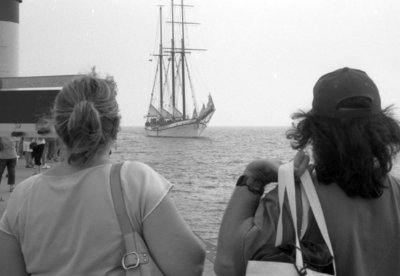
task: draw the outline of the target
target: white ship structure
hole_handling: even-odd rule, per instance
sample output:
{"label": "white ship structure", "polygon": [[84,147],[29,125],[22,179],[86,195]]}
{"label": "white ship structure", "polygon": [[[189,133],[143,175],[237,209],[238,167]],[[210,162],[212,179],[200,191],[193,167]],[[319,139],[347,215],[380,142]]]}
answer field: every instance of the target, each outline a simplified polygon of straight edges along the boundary
{"label": "white ship structure", "polygon": [[[157,64],[148,112],[146,116],[145,131],[148,136],[163,137],[199,137],[203,132],[216,110],[210,93],[207,104],[203,103],[201,108],[198,108],[190,71],[188,61],[188,56],[191,52],[203,50],[185,47],[185,26],[189,24],[197,24],[184,21],[184,9],[192,6],[184,5],[183,0],[178,5],[171,0],[171,21],[166,23],[171,23],[171,38],[169,47],[164,47],[163,43],[162,16],[162,6],[160,6],[160,21],[159,48],[158,53],[154,55],[157,59]],[[176,25],[180,25],[180,47],[175,46],[175,41]],[[175,21],[174,10],[179,6],[180,20]]]}

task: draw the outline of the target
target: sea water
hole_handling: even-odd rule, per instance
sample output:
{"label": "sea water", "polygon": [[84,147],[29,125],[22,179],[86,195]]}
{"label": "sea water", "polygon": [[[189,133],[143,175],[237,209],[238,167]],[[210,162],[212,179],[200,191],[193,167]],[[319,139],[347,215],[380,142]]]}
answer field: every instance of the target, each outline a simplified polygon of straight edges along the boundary
{"label": "sea water", "polygon": [[[285,137],[285,133],[288,127],[208,127],[201,138],[165,138],[149,137],[145,135],[144,128],[140,127],[124,127],[119,134],[116,148],[113,152],[112,157],[114,161],[135,160],[146,163],[175,185],[171,194],[181,214],[190,226],[201,238],[216,245],[220,225],[224,210],[235,186],[236,180],[242,173],[246,165],[254,159],[267,158],[274,158],[289,162],[297,152],[291,149],[289,141]],[[400,176],[400,168],[397,163],[393,171],[394,175]]]}

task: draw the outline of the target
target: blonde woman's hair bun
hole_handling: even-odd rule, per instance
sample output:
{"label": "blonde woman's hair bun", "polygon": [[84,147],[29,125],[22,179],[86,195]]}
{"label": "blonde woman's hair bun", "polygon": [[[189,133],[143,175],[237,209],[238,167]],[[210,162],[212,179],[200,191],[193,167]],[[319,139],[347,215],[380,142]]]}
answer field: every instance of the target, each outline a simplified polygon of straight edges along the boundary
{"label": "blonde woman's hair bun", "polygon": [[87,75],[73,80],[65,85],[56,98],[54,108],[54,114],[55,128],[58,134],[68,148],[69,152],[68,162],[71,164],[85,164],[91,161],[97,152],[103,149],[116,139],[119,128],[120,118],[118,105],[116,101],[116,82],[110,83],[110,78],[106,79],[102,79],[92,75]]}

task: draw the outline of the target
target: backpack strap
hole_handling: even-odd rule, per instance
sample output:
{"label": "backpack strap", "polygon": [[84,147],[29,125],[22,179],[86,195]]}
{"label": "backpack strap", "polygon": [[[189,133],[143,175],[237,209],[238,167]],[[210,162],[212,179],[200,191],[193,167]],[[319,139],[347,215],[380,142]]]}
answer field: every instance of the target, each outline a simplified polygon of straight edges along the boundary
{"label": "backpack strap", "polygon": [[314,215],[317,224],[321,232],[321,234],[326,244],[333,259],[333,265],[335,274],[336,276],[336,270],[335,259],[332,244],[329,235],[325,219],[319,198],[314,184],[311,175],[307,169],[304,174],[300,177],[306,194],[309,200],[310,206]]}
{"label": "backpack strap", "polygon": [[126,271],[126,275],[138,275],[134,273],[140,273],[140,269],[135,270],[142,264],[149,263],[149,257],[147,253],[141,253],[137,252],[137,247],[135,235],[135,232],[132,226],[126,209],[125,202],[123,195],[123,189],[121,183],[121,168],[124,163],[118,163],[116,164],[112,164],[110,174],[110,185],[113,203],[114,207],[122,234],[125,246],[125,251],[127,252],[123,255],[121,263],[123,267]]}
{"label": "backpack strap", "polygon": [[[312,179],[308,170],[307,169],[300,178],[304,189],[304,193],[307,198],[309,203],[309,207],[313,213],[317,224],[325,243],[327,246],[333,259],[333,263],[334,275],[336,275],[336,269],[334,255],[325,220],[320,202],[313,183]],[[284,192],[286,191],[293,223],[297,227],[296,195],[294,180],[294,174],[293,161],[280,166],[278,172],[278,187],[281,191],[278,190],[280,199],[283,200]],[[299,268],[304,267],[301,250],[296,250],[296,266]],[[295,227],[295,244],[297,248],[300,248],[300,241],[297,229]],[[281,210],[280,215],[283,214]]]}
{"label": "backpack strap", "polygon": [[[279,207],[280,213],[278,219],[276,233],[275,246],[279,246],[282,244],[283,236],[283,212],[284,196],[286,188],[285,184],[280,183],[280,187],[278,183],[278,197]],[[309,217],[310,205],[304,189],[302,184],[300,185],[300,189],[302,208],[302,216],[300,232],[299,237],[301,239],[303,238],[308,229],[309,223]],[[294,228],[298,231],[297,227],[298,225]]]}

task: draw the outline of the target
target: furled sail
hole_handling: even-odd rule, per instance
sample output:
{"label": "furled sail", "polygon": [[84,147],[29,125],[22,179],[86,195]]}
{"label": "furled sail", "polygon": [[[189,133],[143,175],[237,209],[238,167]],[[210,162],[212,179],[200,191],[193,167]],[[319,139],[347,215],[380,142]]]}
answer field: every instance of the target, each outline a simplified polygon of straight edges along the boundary
{"label": "furled sail", "polygon": [[193,110],[192,118],[197,118],[198,116],[196,109]]}
{"label": "furled sail", "polygon": [[162,107],[161,112],[162,117],[167,118],[172,118],[172,114],[163,108]]}
{"label": "furled sail", "polygon": [[207,106],[207,110],[210,110],[215,108],[211,95],[209,95],[208,100]]}
{"label": "furled sail", "polygon": [[148,111],[147,117],[161,117],[161,113],[151,104]]}
{"label": "furled sail", "polygon": [[173,114],[174,118],[175,118],[179,119],[183,117],[183,115],[179,110],[174,107],[173,110]]}
{"label": "furled sail", "polygon": [[205,113],[205,106],[203,103],[201,110],[199,114],[199,118],[200,117]]}

